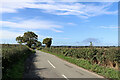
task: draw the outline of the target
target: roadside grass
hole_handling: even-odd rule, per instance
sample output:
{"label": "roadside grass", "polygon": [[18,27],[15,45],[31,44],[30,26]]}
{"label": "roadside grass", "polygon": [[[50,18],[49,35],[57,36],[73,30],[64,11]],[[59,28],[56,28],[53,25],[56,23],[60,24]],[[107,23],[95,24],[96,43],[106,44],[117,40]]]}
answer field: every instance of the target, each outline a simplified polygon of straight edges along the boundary
{"label": "roadside grass", "polygon": [[110,68],[101,66],[96,64],[92,64],[87,60],[83,59],[79,59],[66,56],[62,55],[64,54],[60,54],[52,53],[47,51],[41,50],[41,51],[52,54],[67,61],[76,65],[85,69],[89,70],[89,71],[97,73],[97,74],[102,76],[106,78],[111,78],[113,80],[120,80],[120,71]]}

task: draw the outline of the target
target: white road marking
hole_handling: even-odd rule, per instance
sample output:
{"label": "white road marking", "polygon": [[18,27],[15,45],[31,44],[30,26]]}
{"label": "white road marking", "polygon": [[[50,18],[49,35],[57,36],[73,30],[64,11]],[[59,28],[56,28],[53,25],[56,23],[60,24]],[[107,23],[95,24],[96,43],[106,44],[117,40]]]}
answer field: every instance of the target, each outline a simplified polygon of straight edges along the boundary
{"label": "white road marking", "polygon": [[57,68],[51,63],[48,59],[49,64],[54,68]]}
{"label": "white road marking", "polygon": [[61,75],[66,79],[69,80],[65,75]]}

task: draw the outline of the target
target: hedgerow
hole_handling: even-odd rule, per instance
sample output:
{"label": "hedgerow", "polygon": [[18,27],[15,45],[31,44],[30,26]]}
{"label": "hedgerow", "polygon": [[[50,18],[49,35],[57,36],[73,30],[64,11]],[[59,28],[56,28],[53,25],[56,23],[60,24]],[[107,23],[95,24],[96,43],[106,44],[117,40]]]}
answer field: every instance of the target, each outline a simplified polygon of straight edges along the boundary
{"label": "hedgerow", "polygon": [[[31,50],[27,47],[24,45],[15,45],[3,44],[2,47],[2,65],[3,71],[2,69],[3,75],[3,80],[6,79],[11,78],[11,76],[9,75],[12,75],[8,73],[12,73],[10,72],[12,67],[13,67],[13,65],[18,63],[21,59],[25,59],[22,57],[25,57],[31,53],[33,53],[32,50]],[[23,62],[22,64],[24,64]]]}
{"label": "hedgerow", "polygon": [[113,48],[115,47],[104,49],[106,48],[93,48],[95,47],[91,48],[56,48],[50,47],[52,48],[43,48],[43,50],[51,52],[51,53],[62,54],[65,56],[67,56],[75,58],[88,60],[89,62],[93,64],[97,64],[103,66],[112,68],[117,69],[119,68],[120,59],[120,55],[118,49],[119,48]]}
{"label": "hedgerow", "polygon": [[85,48],[64,48],[60,47],[58,48],[53,47],[49,48],[42,48],[41,52],[42,51],[47,52],[57,56],[63,59],[76,65],[88,70],[96,73],[105,77],[106,78],[110,78],[110,80],[120,80],[120,72],[119,68],[120,64],[120,58],[119,49],[115,47],[107,48],[94,48],[96,47],[88,48],[89,47]]}

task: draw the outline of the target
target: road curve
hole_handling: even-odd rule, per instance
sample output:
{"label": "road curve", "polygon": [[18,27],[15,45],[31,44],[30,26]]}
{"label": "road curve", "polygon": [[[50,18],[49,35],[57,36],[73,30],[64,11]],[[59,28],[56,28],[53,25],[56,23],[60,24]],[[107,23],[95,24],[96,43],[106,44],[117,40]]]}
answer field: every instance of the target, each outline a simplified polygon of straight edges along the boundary
{"label": "road curve", "polygon": [[[105,79],[101,76],[98,75],[94,73],[79,67],[75,65],[61,59],[51,54],[50,54],[36,50],[36,53],[33,55],[32,56],[31,62],[28,66],[26,63],[27,68],[28,68],[25,73],[24,78],[34,78],[38,77],[43,79],[48,78],[58,78],[56,79],[61,78],[61,79],[63,78],[65,80],[77,79],[81,80],[85,78],[88,80],[107,80]],[[29,60],[30,62],[30,59]]]}

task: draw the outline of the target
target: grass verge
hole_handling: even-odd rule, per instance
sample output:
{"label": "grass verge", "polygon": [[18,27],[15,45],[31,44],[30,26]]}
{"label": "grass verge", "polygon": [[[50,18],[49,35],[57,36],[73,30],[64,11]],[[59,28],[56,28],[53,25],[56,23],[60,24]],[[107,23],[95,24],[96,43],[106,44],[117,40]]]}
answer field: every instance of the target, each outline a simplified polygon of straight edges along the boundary
{"label": "grass verge", "polygon": [[41,51],[49,53],[57,56],[58,57],[63,59],[78,66],[93,72],[97,73],[97,74],[105,77],[106,78],[111,78],[113,80],[120,80],[120,73],[119,75],[120,72],[117,70],[111,68],[100,66],[96,64],[92,64],[87,60],[74,58],[65,56],[61,54],[52,53],[47,51],[41,50]]}

